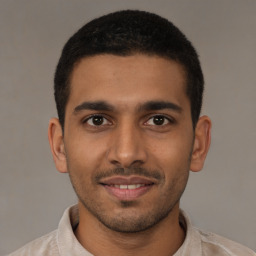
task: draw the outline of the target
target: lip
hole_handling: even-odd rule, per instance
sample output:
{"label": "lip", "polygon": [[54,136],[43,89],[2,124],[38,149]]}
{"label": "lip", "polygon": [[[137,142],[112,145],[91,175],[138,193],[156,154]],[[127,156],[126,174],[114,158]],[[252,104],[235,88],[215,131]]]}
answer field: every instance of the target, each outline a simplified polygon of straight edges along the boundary
{"label": "lip", "polygon": [[105,178],[100,181],[101,184],[112,186],[110,185],[120,185],[125,184],[123,185],[138,184],[144,184],[149,185],[155,183],[156,183],[156,181],[145,177],[137,176],[130,176],[126,177],[122,176],[115,176],[113,177]]}
{"label": "lip", "polygon": [[[155,180],[152,180],[145,177],[135,176],[124,177],[122,176],[114,176],[116,177],[111,177],[103,179],[100,182],[109,194],[119,200],[126,201],[131,201],[137,199],[151,190],[151,188],[156,184]],[[121,189],[115,186],[116,185],[132,185],[135,184],[142,184],[144,185],[133,189]]]}

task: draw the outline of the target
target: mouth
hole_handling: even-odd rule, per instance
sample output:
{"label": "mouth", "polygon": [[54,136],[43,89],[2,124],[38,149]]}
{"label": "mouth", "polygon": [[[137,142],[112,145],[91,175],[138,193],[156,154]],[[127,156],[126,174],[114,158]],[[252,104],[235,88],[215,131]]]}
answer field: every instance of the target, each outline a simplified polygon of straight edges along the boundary
{"label": "mouth", "polygon": [[142,177],[134,177],[136,176],[130,177],[121,177],[115,176],[117,177],[113,177],[102,180],[100,183],[106,190],[108,194],[109,194],[115,198],[122,201],[129,201],[137,199],[143,195],[149,192],[156,183],[156,182],[146,178]]}

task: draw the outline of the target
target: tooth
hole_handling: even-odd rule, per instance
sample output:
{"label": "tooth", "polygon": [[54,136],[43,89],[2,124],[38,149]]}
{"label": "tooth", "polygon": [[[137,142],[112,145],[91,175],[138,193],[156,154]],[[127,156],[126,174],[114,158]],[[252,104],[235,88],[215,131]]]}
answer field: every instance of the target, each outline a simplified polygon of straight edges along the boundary
{"label": "tooth", "polygon": [[136,189],[136,184],[131,184],[133,185],[128,185],[128,189]]}
{"label": "tooth", "polygon": [[116,188],[123,189],[135,189],[146,185],[144,184],[136,184],[124,185],[120,185],[112,184],[114,185],[110,185]]}

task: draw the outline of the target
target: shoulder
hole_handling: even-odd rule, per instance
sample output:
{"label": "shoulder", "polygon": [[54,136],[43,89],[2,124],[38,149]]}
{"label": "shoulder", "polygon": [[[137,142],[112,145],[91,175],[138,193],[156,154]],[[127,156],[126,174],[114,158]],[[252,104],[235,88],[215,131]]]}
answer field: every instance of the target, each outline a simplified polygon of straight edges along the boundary
{"label": "shoulder", "polygon": [[21,248],[14,252],[6,256],[32,256],[36,255],[41,256],[58,256],[59,254],[57,242],[57,230],[55,230],[50,233],[45,235],[30,242]]}
{"label": "shoulder", "polygon": [[200,235],[201,239],[202,253],[202,255],[206,256],[210,255],[229,256],[242,256],[240,255],[247,256],[256,256],[256,253],[254,252],[250,249],[236,242],[230,240],[219,235],[209,232],[205,232],[196,228],[196,229]]}

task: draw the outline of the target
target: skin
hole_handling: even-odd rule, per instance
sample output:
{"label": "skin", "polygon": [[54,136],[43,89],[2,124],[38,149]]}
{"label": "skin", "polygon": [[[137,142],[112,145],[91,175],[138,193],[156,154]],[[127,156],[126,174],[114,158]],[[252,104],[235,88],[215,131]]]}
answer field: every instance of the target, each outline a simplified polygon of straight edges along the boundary
{"label": "skin", "polygon": [[[189,170],[197,172],[201,170],[210,144],[210,137],[211,121],[206,115],[200,118],[194,131],[192,125],[190,103],[185,91],[186,86],[185,73],[181,65],[173,61],[159,57],[136,54],[131,56],[123,57],[111,55],[101,55],[85,58],[76,65],[71,77],[71,93],[66,107],[64,136],[58,119],[51,119],[49,127],[49,139],[53,156],[57,169],[63,173],[68,172],[73,186],[79,199],[79,207],[80,221],[75,233],[80,243],[94,255],[173,255],[183,243],[185,236],[184,230],[179,226],[179,200],[186,186]],[[115,183],[122,184],[122,176],[128,184],[136,184],[136,179],[150,183],[136,190],[144,192],[135,193],[125,190],[115,189],[108,183]]]}

